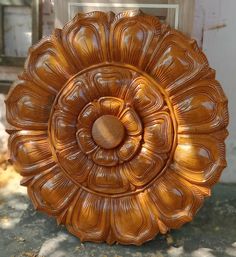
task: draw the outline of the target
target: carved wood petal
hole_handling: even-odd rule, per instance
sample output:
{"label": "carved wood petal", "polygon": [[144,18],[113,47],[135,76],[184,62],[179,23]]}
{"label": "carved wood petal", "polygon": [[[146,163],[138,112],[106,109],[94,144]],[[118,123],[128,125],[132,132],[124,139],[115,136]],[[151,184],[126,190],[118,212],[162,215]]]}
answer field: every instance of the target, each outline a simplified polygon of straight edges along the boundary
{"label": "carved wood petal", "polygon": [[92,129],[91,128],[95,120],[99,117],[100,107],[96,102],[90,102],[90,103],[86,105],[82,111],[80,113],[78,117],[78,122],[77,127]]}
{"label": "carved wood petal", "polygon": [[[102,166],[115,166],[117,165],[119,161],[118,157],[116,153],[116,151],[112,150],[103,149],[99,147],[93,155],[93,157],[92,157],[95,163]],[[109,174],[108,175],[109,177]]]}
{"label": "carved wood petal", "polygon": [[176,112],[177,120],[179,125],[178,130],[179,133],[202,133],[213,132],[225,127],[228,123],[227,100],[222,89],[217,81],[212,79],[210,80],[204,80],[196,82],[190,86],[186,89],[181,91],[177,94],[171,98],[174,108]]}
{"label": "carved wood petal", "polygon": [[142,137],[140,136],[129,136],[128,138],[127,136],[123,144],[118,148],[117,153],[118,156],[121,163],[130,159],[135,155],[138,150],[140,146],[140,141]]}
{"label": "carved wood petal", "polygon": [[144,121],[152,114],[159,111],[163,108],[164,104],[164,100],[158,88],[154,86],[148,81],[139,75],[138,77],[133,80],[130,86],[133,89],[128,91],[126,97],[126,101],[131,103],[139,113],[139,114],[142,118]]}
{"label": "carved wood petal", "polygon": [[152,149],[153,152],[160,153],[166,153],[170,152],[172,145],[173,138],[173,134],[174,134],[170,116],[169,113],[165,112],[159,112],[159,113],[155,115],[155,119],[156,120],[152,119],[148,122],[146,122],[145,127],[143,138],[144,140],[144,144],[147,148]]}
{"label": "carved wood petal", "polygon": [[119,116],[119,115],[122,111],[124,108],[124,101],[119,98],[111,97],[101,97],[103,98],[99,98],[98,102],[100,106],[101,110],[102,113],[110,115]]}
{"label": "carved wood petal", "polygon": [[76,129],[76,122],[72,115],[71,115],[60,110],[56,110],[53,114],[51,118],[51,127],[56,128],[52,131],[52,135],[51,139],[54,145],[56,145],[58,150],[62,150],[76,144],[76,140],[75,135],[77,130]]}
{"label": "carved wood petal", "polygon": [[128,192],[130,188],[130,186],[127,178],[123,172],[119,167],[103,167],[95,165],[94,166],[90,173],[88,178],[88,182],[89,188],[97,192],[115,194]]}
{"label": "carved wood petal", "polygon": [[138,245],[142,244],[142,242],[152,239],[155,236],[150,231],[157,229],[157,228],[150,217],[152,215],[146,210],[146,206],[143,202],[139,196],[135,195],[136,196],[129,196],[121,198],[112,199],[111,204],[111,225],[112,235],[116,238],[123,244],[128,244],[132,243]]}
{"label": "carved wood petal", "polygon": [[[225,145],[212,135],[207,135],[178,135],[178,145],[176,149],[171,167],[181,176],[182,176],[187,180],[196,184],[209,186],[216,183],[219,178],[223,168],[226,167],[225,154]],[[221,132],[224,133],[224,131]]]}
{"label": "carved wood petal", "polygon": [[208,64],[208,62],[205,56],[198,47],[195,41],[191,39],[187,39],[183,34],[177,31],[168,29],[163,33],[162,37],[158,43],[157,50],[154,54],[152,59],[146,68],[147,72],[152,74],[152,76],[156,78],[159,83],[165,88],[167,93],[171,95],[180,89],[192,83],[205,77],[212,77],[214,74]]}
{"label": "carved wood petal", "polygon": [[165,233],[173,228],[177,228],[191,220],[203,203],[204,198],[210,195],[212,186],[217,182],[223,169],[226,165],[224,141],[227,135],[228,115],[227,100],[220,85],[215,79],[215,73],[209,66],[207,59],[194,41],[163,24],[156,18],[137,11],[129,11],[118,14],[98,12],[79,14],[61,30],[55,30],[52,36],[43,39],[30,49],[23,73],[10,92],[6,102],[10,136],[9,141],[10,157],[15,167],[23,175],[22,185],[27,186],[30,197],[36,208],[56,217],[58,223],[65,224],[69,231],[84,241],[130,244],[139,245],[154,238],[158,233]]}
{"label": "carved wood petal", "polygon": [[39,210],[44,211],[52,215],[61,214],[63,210],[67,209],[68,204],[69,204],[75,195],[78,189],[72,181],[67,179],[63,173],[62,173],[60,167],[55,166],[43,173],[36,175],[33,179],[28,186],[28,195],[32,198],[35,208]]}
{"label": "carved wood petal", "polygon": [[11,149],[10,157],[13,162],[15,168],[21,171],[22,176],[32,176],[39,173],[44,170],[51,166],[55,165],[50,148],[46,132],[42,131],[18,131],[11,135],[9,139],[9,146]]}
{"label": "carved wood petal", "polygon": [[73,180],[74,183],[79,184],[85,183],[86,185],[86,180],[90,171],[93,166],[93,162],[76,146],[73,146],[58,152],[57,151],[56,156],[57,160],[61,167],[63,171],[69,178]]}
{"label": "carved wood petal", "polygon": [[124,67],[116,65],[114,69],[111,69],[112,63],[108,64],[110,65],[105,65],[101,68],[97,68],[96,73],[91,73],[89,77],[91,84],[90,83],[90,88],[92,87],[96,88],[92,91],[94,91],[98,90],[99,94],[103,96],[112,96],[116,97],[120,99],[124,99],[125,96],[128,92],[128,87],[133,79],[134,73],[135,72],[129,69],[124,69]]}
{"label": "carved wood petal", "polygon": [[[33,83],[28,81],[16,81],[13,85],[10,91],[6,100],[6,104],[12,106],[12,108],[6,108],[6,114],[8,122],[13,126],[23,129],[37,129],[42,130],[47,129],[50,112],[54,99],[54,96],[47,92],[43,90],[39,87]],[[37,111],[37,117],[35,114]]]}
{"label": "carved wood petal", "polygon": [[138,11],[132,11],[130,12],[123,12],[117,15],[111,25],[110,32],[109,42],[111,51],[112,59],[118,62],[127,63],[132,65],[137,66],[141,69],[145,69],[145,67],[149,61],[155,49],[161,35],[161,24],[158,18],[151,16],[146,15]]}
{"label": "carved wood petal", "polygon": [[[66,217],[66,222],[68,230],[79,237],[82,241],[85,240],[92,240],[96,242],[102,242],[108,238],[109,234],[110,223],[108,222],[110,217],[110,199],[105,197],[95,195],[85,191],[81,189],[75,198],[71,206],[68,210],[68,213]],[[94,234],[96,235],[95,240],[94,238]]]}
{"label": "carved wood petal", "polygon": [[140,120],[138,116],[134,110],[128,107],[123,111],[119,117],[121,121],[124,125],[127,131],[127,134],[131,136],[136,136],[141,134],[142,132],[142,125]]}
{"label": "carved wood petal", "polygon": [[109,48],[107,48],[108,41],[109,21],[109,17],[107,14],[99,12],[92,12],[88,14],[79,14],[65,26],[62,33],[63,43],[65,48],[70,55],[73,60],[77,60],[77,67],[81,70],[94,64],[104,62],[109,60]]}
{"label": "carved wood petal", "polygon": [[[29,50],[29,55],[26,61],[25,66],[25,71],[22,75],[22,79],[31,80],[41,87],[46,91],[48,91],[53,94],[57,94],[67,80],[76,72],[76,68],[73,64],[73,60],[69,59],[67,52],[63,49],[61,37],[61,30],[56,29],[54,33],[50,37],[46,37],[42,39],[39,43],[33,46]],[[33,66],[30,64],[32,63],[36,64]]]}
{"label": "carved wood petal", "polygon": [[143,186],[149,182],[157,176],[161,171],[165,163],[165,162],[164,158],[160,155],[158,155],[148,149],[144,147],[142,147],[140,152],[131,160],[127,163],[125,163],[123,168],[126,175],[130,182],[134,185],[139,187]]}
{"label": "carved wood petal", "polygon": [[148,191],[147,196],[150,200],[152,202],[151,205],[155,210],[156,207],[156,212],[161,222],[162,226],[160,228],[164,229],[169,227],[178,228],[184,223],[192,220],[193,216],[198,210],[201,206],[203,202],[205,192],[209,192],[207,190],[203,193],[200,188],[188,182],[184,179],[175,174],[174,170],[168,169],[164,175],[158,179]]}
{"label": "carved wood petal", "polygon": [[81,128],[83,129],[79,129],[76,134],[78,144],[81,150],[86,154],[88,154],[95,151],[98,147],[95,143],[92,137],[91,132],[87,129]]}

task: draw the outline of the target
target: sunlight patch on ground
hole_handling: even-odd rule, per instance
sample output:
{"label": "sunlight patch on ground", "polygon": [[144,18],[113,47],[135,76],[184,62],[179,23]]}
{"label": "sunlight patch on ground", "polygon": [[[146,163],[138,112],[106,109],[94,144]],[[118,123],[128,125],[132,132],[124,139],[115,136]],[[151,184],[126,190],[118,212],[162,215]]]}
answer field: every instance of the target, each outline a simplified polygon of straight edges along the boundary
{"label": "sunlight patch on ground", "polygon": [[54,257],[65,256],[65,252],[61,251],[60,246],[60,245],[63,241],[67,241],[69,236],[68,234],[63,233],[59,232],[56,237],[54,237],[45,241],[42,246],[39,253],[39,256],[47,256]]}
{"label": "sunlight patch on ground", "polygon": [[21,216],[28,206],[21,197],[26,196],[27,192],[26,188],[20,186],[21,177],[14,169],[10,164],[5,168],[0,168],[0,228],[5,229],[10,229],[14,228],[16,224],[20,221]]}
{"label": "sunlight patch on ground", "polygon": [[183,246],[177,247],[175,247],[171,246],[167,251],[168,255],[171,257],[179,257],[183,256],[184,252]]}
{"label": "sunlight patch on ground", "polygon": [[236,257],[236,242],[234,242],[231,247],[227,247],[226,250],[226,252],[229,256]]}
{"label": "sunlight patch on ground", "polygon": [[26,195],[27,193],[27,189],[24,187],[20,185],[21,176],[14,170],[13,166],[9,165],[8,165],[6,169],[2,169],[0,166],[0,200],[1,202],[1,198],[13,193],[15,194],[19,194]]}
{"label": "sunlight patch on ground", "polygon": [[213,253],[212,254],[213,250],[209,248],[200,248],[192,252],[191,256],[194,257],[215,257],[215,256]]}

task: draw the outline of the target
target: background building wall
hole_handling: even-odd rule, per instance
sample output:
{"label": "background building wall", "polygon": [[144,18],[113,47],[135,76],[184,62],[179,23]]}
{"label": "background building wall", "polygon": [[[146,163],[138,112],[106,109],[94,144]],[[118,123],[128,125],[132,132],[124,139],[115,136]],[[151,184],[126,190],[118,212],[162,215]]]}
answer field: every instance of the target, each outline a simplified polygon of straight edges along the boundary
{"label": "background building wall", "polygon": [[223,173],[220,181],[227,182],[236,182],[236,61],[236,17],[235,13],[236,7],[236,0],[195,0],[195,7],[194,24],[192,36],[196,38],[198,42],[202,47],[207,57],[212,68],[216,69],[216,78],[221,84],[229,100],[229,112],[230,118],[229,131],[229,135],[227,139],[227,146],[226,151],[228,166]]}

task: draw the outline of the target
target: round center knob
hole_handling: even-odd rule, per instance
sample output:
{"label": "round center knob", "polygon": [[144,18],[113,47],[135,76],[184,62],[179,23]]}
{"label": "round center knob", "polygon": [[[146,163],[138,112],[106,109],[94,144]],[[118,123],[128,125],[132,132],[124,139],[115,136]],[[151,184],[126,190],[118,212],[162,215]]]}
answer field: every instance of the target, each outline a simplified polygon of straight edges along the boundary
{"label": "round center knob", "polygon": [[111,149],[119,145],[123,139],[124,138],[124,134],[125,132],[123,124],[119,121],[119,119],[114,116],[110,115],[104,115],[100,117],[94,122],[92,129],[92,135],[94,140],[97,144],[103,148],[107,149]]}

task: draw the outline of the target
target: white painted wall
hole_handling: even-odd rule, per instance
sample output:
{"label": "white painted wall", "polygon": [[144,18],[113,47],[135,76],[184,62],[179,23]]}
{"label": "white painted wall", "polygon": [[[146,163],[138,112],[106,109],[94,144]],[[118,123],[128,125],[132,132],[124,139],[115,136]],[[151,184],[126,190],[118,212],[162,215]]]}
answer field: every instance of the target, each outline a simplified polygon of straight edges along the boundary
{"label": "white painted wall", "polygon": [[202,46],[203,50],[207,56],[210,64],[216,71],[216,77],[220,82],[229,100],[229,111],[230,117],[229,132],[229,136],[227,140],[227,156],[228,166],[221,177],[221,181],[226,182],[236,182],[236,0],[196,0],[193,35]]}

